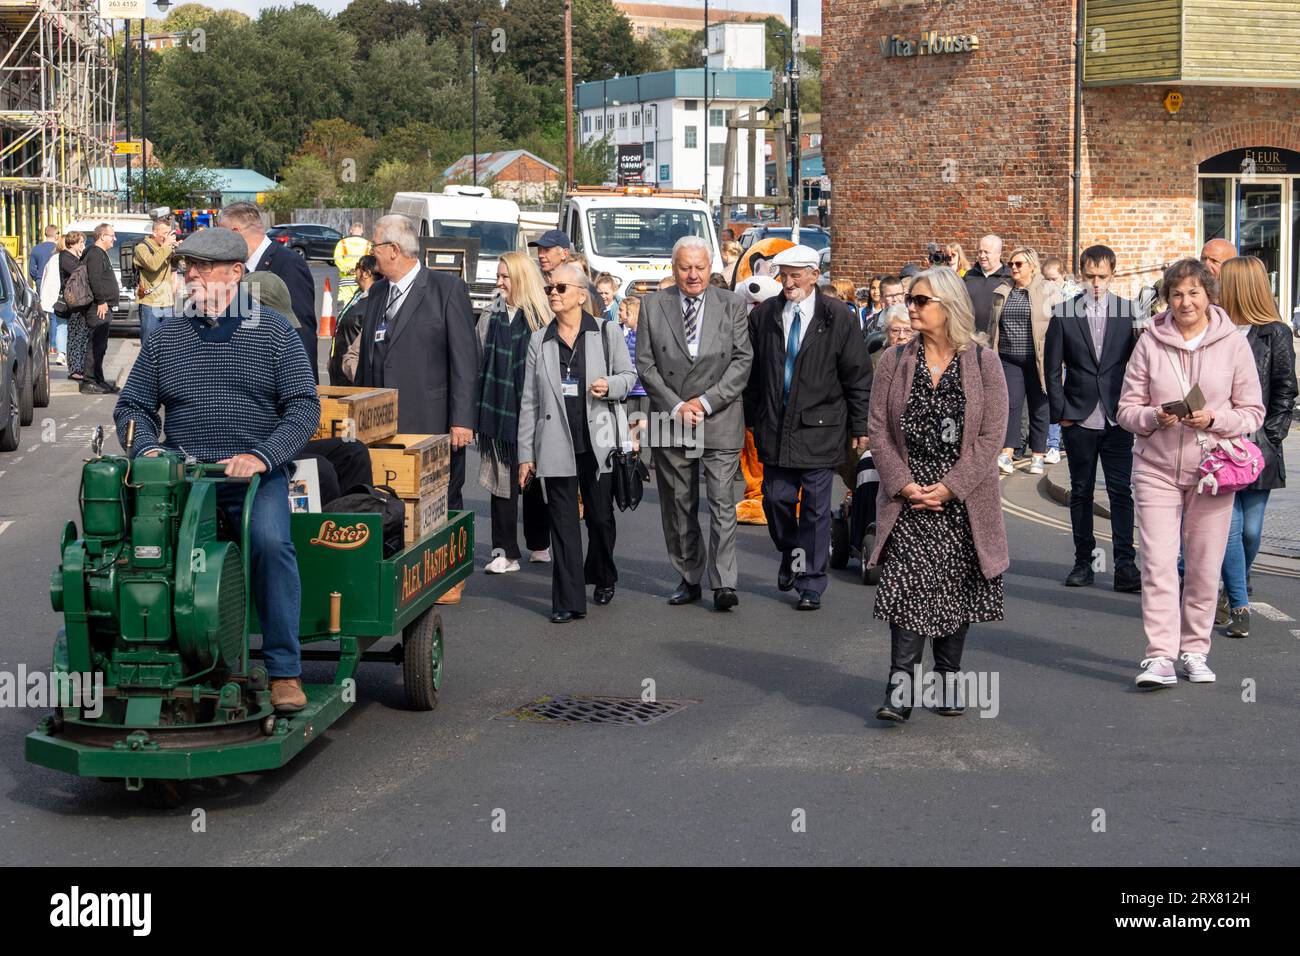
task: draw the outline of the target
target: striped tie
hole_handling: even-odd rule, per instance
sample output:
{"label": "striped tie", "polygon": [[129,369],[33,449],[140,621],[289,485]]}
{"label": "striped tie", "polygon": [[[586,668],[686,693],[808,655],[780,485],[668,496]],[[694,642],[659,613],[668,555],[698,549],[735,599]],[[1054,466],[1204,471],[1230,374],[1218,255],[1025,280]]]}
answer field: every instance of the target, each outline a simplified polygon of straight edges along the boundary
{"label": "striped tie", "polygon": [[685,302],[684,321],[685,336],[688,343],[694,341],[698,327],[697,312],[698,302],[698,298],[687,297]]}

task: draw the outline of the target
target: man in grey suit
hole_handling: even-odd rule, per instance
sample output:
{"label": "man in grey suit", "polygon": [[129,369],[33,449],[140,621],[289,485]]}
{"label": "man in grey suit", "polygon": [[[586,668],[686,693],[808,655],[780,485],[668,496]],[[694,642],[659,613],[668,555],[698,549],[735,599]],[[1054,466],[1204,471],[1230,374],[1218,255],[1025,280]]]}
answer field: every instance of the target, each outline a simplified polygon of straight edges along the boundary
{"label": "man in grey suit", "polygon": [[[737,494],[736,481],[744,438],[743,396],[753,358],[744,301],[733,293],[709,286],[713,251],[705,239],[689,235],[676,242],[672,255],[675,286],[643,297],[638,329],[637,370],[650,400],[649,441],[654,451],[662,520],[669,557],[682,579],[667,603],[677,606],[698,601],[706,571],[717,611],[738,606],[735,543]],[[701,466],[711,513],[707,554],[703,542],[698,515]]]}

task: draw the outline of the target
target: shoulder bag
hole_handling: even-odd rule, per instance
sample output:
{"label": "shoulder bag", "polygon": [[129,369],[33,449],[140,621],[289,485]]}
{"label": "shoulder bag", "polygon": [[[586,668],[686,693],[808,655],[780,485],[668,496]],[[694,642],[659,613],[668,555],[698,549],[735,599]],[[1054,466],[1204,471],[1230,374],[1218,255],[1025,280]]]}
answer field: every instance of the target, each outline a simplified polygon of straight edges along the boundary
{"label": "shoulder bag", "polygon": [[[630,439],[625,407],[622,401],[609,400],[608,404],[616,425],[616,445],[607,458],[611,473],[613,498],[620,511],[635,510],[642,500],[645,483],[649,482],[649,471],[640,460],[638,452],[634,450]],[[612,325],[617,332],[617,323],[606,321],[600,332],[607,376],[612,375],[607,328]]]}
{"label": "shoulder bag", "polygon": [[[1250,486],[1260,477],[1264,467],[1263,455],[1258,446],[1246,436],[1228,439],[1216,439],[1197,428],[1196,435],[1202,457],[1198,470],[1200,477],[1197,487],[1198,494],[1208,491],[1211,495],[1230,494]],[[1178,360],[1167,346],[1161,345],[1174,371],[1185,397],[1191,390]]]}

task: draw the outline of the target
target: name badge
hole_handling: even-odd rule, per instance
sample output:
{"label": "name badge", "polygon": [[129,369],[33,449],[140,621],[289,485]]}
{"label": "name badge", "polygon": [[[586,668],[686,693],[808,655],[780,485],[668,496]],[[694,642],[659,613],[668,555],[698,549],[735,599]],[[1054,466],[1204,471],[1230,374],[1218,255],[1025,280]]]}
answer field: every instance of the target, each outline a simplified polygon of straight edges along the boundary
{"label": "name badge", "polygon": [[374,343],[381,343],[385,341],[386,333],[386,323],[378,326],[375,331],[374,338]]}
{"label": "name badge", "polygon": [[579,393],[579,381],[575,378],[567,377],[562,380],[562,396],[566,398],[574,397],[578,397]]}

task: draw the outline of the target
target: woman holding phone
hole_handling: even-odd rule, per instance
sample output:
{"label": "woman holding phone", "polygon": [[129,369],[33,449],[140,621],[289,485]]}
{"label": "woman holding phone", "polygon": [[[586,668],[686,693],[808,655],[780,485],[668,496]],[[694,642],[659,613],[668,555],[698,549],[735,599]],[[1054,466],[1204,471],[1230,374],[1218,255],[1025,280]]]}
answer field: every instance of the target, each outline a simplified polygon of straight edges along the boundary
{"label": "woman holding phone", "polygon": [[[1198,491],[1198,471],[1203,455],[1199,433],[1213,439],[1245,437],[1259,429],[1264,417],[1259,378],[1250,346],[1224,310],[1211,304],[1218,294],[1218,281],[1208,267],[1191,258],[1175,262],[1165,273],[1162,285],[1170,307],[1152,320],[1148,333],[1140,337],[1129,363],[1118,405],[1117,423],[1135,434],[1133,480],[1142,563],[1142,610],[1148,648],[1135,681],[1139,687],[1155,688],[1177,684],[1174,661],[1180,659],[1189,682],[1213,682],[1216,676],[1207,664],[1216,595],[1232,516],[1234,494]],[[1180,544],[1183,552],[1185,571],[1180,599],[1178,569]]]}
{"label": "woman holding phone", "polygon": [[[610,455],[627,429],[622,404],[637,377],[617,323],[599,321],[586,311],[590,294],[584,271],[566,262],[555,269],[545,290],[556,321],[532,333],[528,349],[517,436],[519,485],[525,491],[535,476],[543,480],[553,552],[552,623],[567,623],[586,616],[585,584],[594,585],[593,601],[600,606],[612,602],[618,575],[613,556],[615,535]],[[578,510],[580,491],[588,534],[588,553],[584,563]]]}

